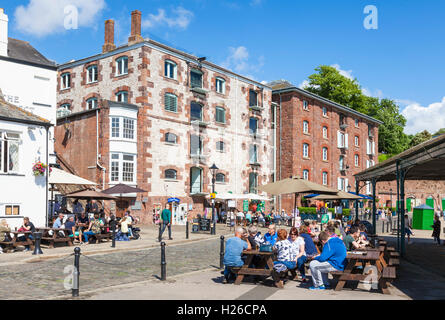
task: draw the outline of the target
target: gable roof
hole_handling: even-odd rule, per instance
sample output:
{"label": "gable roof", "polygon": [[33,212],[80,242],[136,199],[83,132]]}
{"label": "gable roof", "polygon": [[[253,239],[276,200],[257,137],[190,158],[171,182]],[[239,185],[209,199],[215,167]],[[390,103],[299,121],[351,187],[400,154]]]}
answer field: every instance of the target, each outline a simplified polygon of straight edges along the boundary
{"label": "gable roof", "polygon": [[46,58],[38,51],[32,46],[28,42],[12,38],[8,38],[8,56],[4,57],[0,56],[0,60],[1,59],[11,60],[20,63],[24,63],[36,66],[50,68],[56,70],[56,63],[51,61]]}
{"label": "gable roof", "polygon": [[25,123],[44,126],[47,127],[53,126],[52,125],[49,120],[47,120],[32,113],[16,106],[5,101],[2,94],[0,89],[0,120],[10,121],[14,122]]}

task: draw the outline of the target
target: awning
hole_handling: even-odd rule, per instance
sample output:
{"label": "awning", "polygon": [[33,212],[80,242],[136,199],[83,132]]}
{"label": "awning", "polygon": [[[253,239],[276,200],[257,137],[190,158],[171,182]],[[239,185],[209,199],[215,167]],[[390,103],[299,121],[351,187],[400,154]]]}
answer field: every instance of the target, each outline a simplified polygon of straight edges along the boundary
{"label": "awning", "polygon": [[67,172],[53,167],[51,170],[49,178],[49,184],[68,185],[97,185],[97,183],[87,180],[75,175],[71,174]]}

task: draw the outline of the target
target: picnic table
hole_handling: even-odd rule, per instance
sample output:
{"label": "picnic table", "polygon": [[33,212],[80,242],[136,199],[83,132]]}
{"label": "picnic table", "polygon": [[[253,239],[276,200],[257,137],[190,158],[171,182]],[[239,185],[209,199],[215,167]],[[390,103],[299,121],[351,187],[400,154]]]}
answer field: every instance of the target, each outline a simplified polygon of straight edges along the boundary
{"label": "picnic table", "polygon": [[387,266],[386,262],[384,259],[384,252],[380,248],[371,250],[348,252],[347,257],[348,263],[344,271],[336,271],[331,273],[334,277],[338,277],[338,281],[336,286],[335,291],[341,291],[344,287],[347,281],[363,281],[373,277],[369,277],[369,274],[359,274],[353,273],[353,269],[358,265],[362,265],[363,269],[367,265],[371,265],[375,266],[378,272],[376,276],[378,281],[378,288],[385,294],[389,294],[388,287],[388,283],[395,279],[395,267]]}
{"label": "picnic table", "polygon": [[37,227],[35,231],[42,232],[42,241],[45,241],[49,243],[49,248],[54,248],[54,244],[57,243],[65,243],[69,246],[73,246],[73,237],[69,237],[68,229],[57,228],[41,227]]}
{"label": "picnic table", "polygon": [[[257,249],[258,250],[244,250],[242,254],[247,255],[244,265],[237,271],[236,270],[237,277],[235,281],[235,285],[240,285],[243,280],[245,275],[250,275],[263,276],[267,277],[270,276],[274,265],[272,256],[273,258],[274,252],[261,252]],[[250,268],[252,261],[255,256],[261,257],[256,267],[257,268]],[[268,269],[265,268],[268,266]]]}
{"label": "picnic table", "polygon": [[[0,244],[5,245],[4,252],[7,252],[9,248],[15,248],[19,246],[22,246],[29,245],[32,250],[34,246],[33,240],[32,240],[28,237],[33,233],[29,231],[9,231],[11,232],[6,232],[12,235],[12,240],[10,241],[6,241],[0,242]],[[25,236],[25,241],[20,241],[18,238],[23,235]]]}

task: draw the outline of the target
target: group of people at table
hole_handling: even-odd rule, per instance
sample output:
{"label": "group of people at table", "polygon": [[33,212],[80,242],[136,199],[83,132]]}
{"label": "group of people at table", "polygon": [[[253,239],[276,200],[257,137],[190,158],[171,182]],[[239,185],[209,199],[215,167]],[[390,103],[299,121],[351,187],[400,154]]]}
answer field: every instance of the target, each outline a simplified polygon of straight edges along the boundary
{"label": "group of people at table", "polygon": [[[69,237],[73,238],[73,240],[80,244],[89,244],[89,241],[92,236],[102,233],[102,228],[110,223],[112,218],[108,215],[98,213],[94,213],[91,218],[83,211],[78,214],[68,214],[66,217],[63,213],[59,213],[58,216],[53,218],[52,225],[52,229],[49,232],[51,236],[56,231],[61,238],[66,236],[63,230],[57,230],[60,229],[65,229]],[[131,215],[129,211],[127,211],[124,217],[115,223],[119,233],[127,237],[132,237],[132,224],[136,223],[136,221]],[[0,222],[0,242],[5,242],[12,241],[12,238],[10,234],[12,231],[4,218]],[[32,232],[26,236],[32,241],[34,238],[33,234],[36,232],[36,227],[26,216],[23,220],[22,226],[16,231],[21,232]],[[26,241],[26,237],[24,236],[18,237],[18,241]],[[29,245],[25,245],[25,251],[30,251]],[[3,253],[3,245],[0,245],[0,253]],[[107,226],[108,232],[112,229]]]}
{"label": "group of people at table", "polygon": [[[305,263],[310,261],[309,266],[311,273],[313,285],[308,289],[313,290],[322,290],[330,288],[328,274],[334,271],[343,271],[347,264],[347,251],[365,248],[369,243],[365,226],[358,220],[349,222],[344,228],[340,221],[332,220],[325,226],[325,230],[320,232],[317,223],[304,222],[299,228],[292,227],[288,233],[285,229],[276,230],[276,225],[272,224],[268,227],[268,231],[263,237],[254,224],[247,229],[240,227],[235,228],[235,237],[227,239],[224,260],[225,269],[223,282],[228,283],[236,279],[236,273],[233,269],[243,267],[245,258],[243,250],[261,250],[265,246],[271,246],[276,257],[272,273],[276,286],[283,287],[283,275],[288,271],[299,270],[302,283],[309,282],[309,278],[306,276]],[[322,245],[321,254],[316,244]],[[249,267],[254,267],[255,260],[253,260]]]}

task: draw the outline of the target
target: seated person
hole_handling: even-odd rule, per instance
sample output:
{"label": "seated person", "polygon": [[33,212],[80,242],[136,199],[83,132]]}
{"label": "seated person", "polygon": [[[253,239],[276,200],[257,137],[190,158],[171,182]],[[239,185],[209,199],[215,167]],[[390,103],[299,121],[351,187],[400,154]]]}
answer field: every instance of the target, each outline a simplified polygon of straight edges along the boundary
{"label": "seated person", "polygon": [[329,287],[328,276],[329,272],[336,271],[343,271],[347,262],[346,258],[347,254],[345,246],[342,240],[336,237],[332,237],[326,232],[321,232],[319,236],[320,241],[323,243],[323,249],[321,254],[313,259],[309,265],[313,281],[313,286],[308,289],[313,290],[323,290]]}
{"label": "seated person", "polygon": [[336,236],[343,240],[343,236],[341,232],[340,226],[340,222],[338,220],[334,221],[335,234],[338,235]]}
{"label": "seated person", "polygon": [[129,231],[129,221],[127,216],[124,216],[120,221],[119,223],[120,227],[120,232],[124,235],[128,237]]}
{"label": "seated person", "polygon": [[81,214],[78,218],[77,220],[77,224],[80,228],[80,232],[81,230],[82,232],[88,228],[89,224],[89,219],[85,212],[81,212]]}
{"label": "seated person", "polygon": [[[7,223],[6,219],[2,219],[0,223],[0,242],[8,242],[12,240],[9,233],[11,230],[8,224]],[[0,245],[0,253],[3,253],[3,245]]]}
{"label": "seated person", "polygon": [[367,230],[364,224],[360,224],[359,227],[360,233],[360,237],[365,241],[369,241],[367,234]]}
{"label": "seated person", "polygon": [[[293,227],[289,233],[289,240],[291,244],[291,250],[292,260],[296,262],[298,269],[302,278],[302,282],[306,282],[307,280],[305,272],[305,268],[304,264],[307,260],[305,252],[305,242],[304,238],[299,236],[299,232],[297,228]],[[312,242],[312,238],[310,241]]]}
{"label": "seated person", "polygon": [[[32,234],[29,234],[28,237],[31,240],[33,240],[33,233],[35,233],[35,227],[32,222],[31,223],[28,217],[24,217],[22,226],[21,227],[19,230],[28,231],[32,232]],[[20,241],[26,241],[26,236],[22,236],[17,239]],[[23,251],[30,251],[30,247],[29,245],[25,245],[25,250]]]}
{"label": "seated person", "polygon": [[273,246],[276,243],[277,239],[276,227],[275,224],[270,224],[268,228],[268,234],[267,232],[264,236],[264,242],[267,242]]}
{"label": "seated person", "polygon": [[88,229],[84,232],[83,233],[85,241],[85,244],[89,244],[88,236],[89,236],[102,233],[101,232],[101,226],[103,226],[103,224],[101,220],[99,218],[99,214],[95,212],[93,220],[89,223]]}
{"label": "seated person", "polygon": [[83,244],[81,232],[75,230],[77,229],[76,224],[74,221],[74,217],[72,216],[70,217],[69,217],[67,222],[65,224],[65,229],[69,230],[67,231],[68,235],[76,240],[78,240],[80,244]]}
{"label": "seated person", "polygon": [[251,224],[252,222],[252,216],[250,211],[247,212],[245,217],[248,223]]}
{"label": "seated person", "polygon": [[305,246],[305,250],[306,258],[309,260],[313,259],[314,257],[318,255],[318,251],[314,242],[311,236],[307,227],[303,225],[300,229],[300,237],[304,238]]}
{"label": "seated person", "polygon": [[[58,218],[54,221],[53,226],[54,229],[64,229],[64,214],[60,213],[59,212]],[[66,236],[65,235],[63,231],[58,231],[57,234],[57,236],[62,237]]]}
{"label": "seated person", "polygon": [[248,241],[250,242],[252,250],[255,250],[259,248],[260,246],[264,241],[263,237],[261,237],[261,234],[258,230],[256,226],[253,225],[248,228]]}
{"label": "seated person", "polygon": [[244,229],[241,227],[237,227],[235,230],[235,237],[228,239],[226,243],[225,253],[223,262],[225,266],[223,283],[227,283],[235,277],[231,269],[234,267],[241,267],[244,265],[244,261],[242,259],[242,251],[251,249],[251,245],[247,238],[247,234],[244,234]]}
{"label": "seated person", "polygon": [[291,242],[287,238],[287,232],[284,228],[277,231],[277,240],[273,247],[277,254],[277,261],[274,261],[274,268],[272,272],[272,276],[275,282],[276,286],[281,288],[283,286],[283,282],[280,274],[288,270],[292,270],[296,268],[296,264],[295,257],[292,256],[292,252],[291,248],[292,246]]}
{"label": "seated person", "polygon": [[360,243],[359,241],[360,235],[360,231],[356,226],[352,226],[350,230],[350,233],[346,236],[344,240],[343,239],[347,251],[350,251],[356,249],[364,248],[366,246],[365,245]]}

